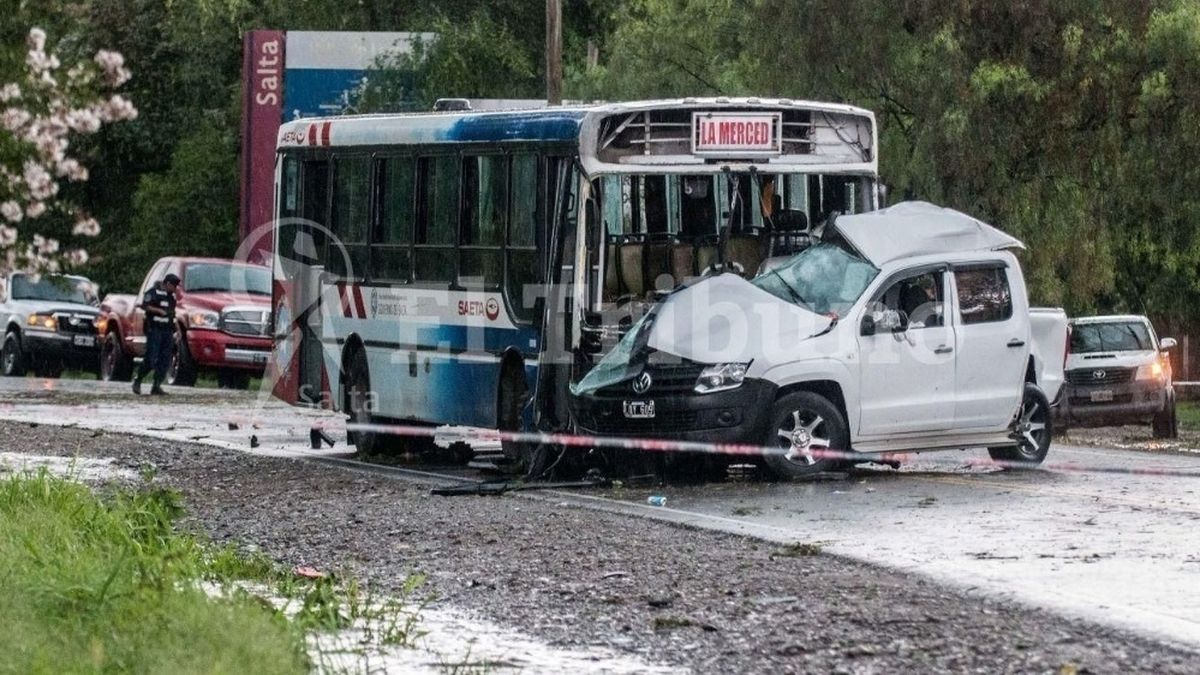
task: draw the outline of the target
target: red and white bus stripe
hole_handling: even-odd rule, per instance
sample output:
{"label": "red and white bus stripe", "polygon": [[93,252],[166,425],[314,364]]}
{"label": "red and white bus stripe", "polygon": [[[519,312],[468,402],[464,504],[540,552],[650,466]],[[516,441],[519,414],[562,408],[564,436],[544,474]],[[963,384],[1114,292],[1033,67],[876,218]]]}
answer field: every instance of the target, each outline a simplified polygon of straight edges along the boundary
{"label": "red and white bus stripe", "polygon": [[331,144],[330,139],[332,122],[327,121],[319,123],[313,123],[309,125],[307,136],[307,144],[311,146],[328,146]]}
{"label": "red and white bus stripe", "polygon": [[337,285],[342,313],[345,318],[352,318],[363,319],[367,318],[361,287],[354,285],[343,283],[338,283]]}

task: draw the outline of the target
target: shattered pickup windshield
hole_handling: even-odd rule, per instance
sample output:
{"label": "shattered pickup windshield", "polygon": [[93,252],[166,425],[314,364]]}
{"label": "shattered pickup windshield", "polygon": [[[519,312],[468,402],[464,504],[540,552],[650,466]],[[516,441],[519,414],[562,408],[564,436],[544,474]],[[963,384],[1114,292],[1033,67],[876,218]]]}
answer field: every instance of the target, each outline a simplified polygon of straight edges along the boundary
{"label": "shattered pickup windshield", "polygon": [[1148,351],[1153,349],[1151,338],[1145,324],[1138,322],[1123,322],[1119,323],[1077,324],[1072,328],[1070,353],[1086,353],[1124,351]]}
{"label": "shattered pickup windshield", "polygon": [[770,269],[751,280],[754,285],[786,301],[799,305],[816,313],[844,315],[861,295],[880,271],[860,257],[833,243],[819,243],[794,256],[781,267]]}

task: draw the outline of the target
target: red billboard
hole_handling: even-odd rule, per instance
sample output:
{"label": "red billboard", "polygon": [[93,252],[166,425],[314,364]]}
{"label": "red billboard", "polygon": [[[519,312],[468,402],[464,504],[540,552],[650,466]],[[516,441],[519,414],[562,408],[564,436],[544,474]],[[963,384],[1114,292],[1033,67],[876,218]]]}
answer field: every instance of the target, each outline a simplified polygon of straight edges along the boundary
{"label": "red billboard", "polygon": [[269,264],[272,245],[270,224],[273,214],[274,155],[278,130],[282,120],[285,59],[285,34],[281,31],[254,30],[246,33],[244,41],[244,77],[241,170],[240,238],[243,243],[242,249],[250,262]]}

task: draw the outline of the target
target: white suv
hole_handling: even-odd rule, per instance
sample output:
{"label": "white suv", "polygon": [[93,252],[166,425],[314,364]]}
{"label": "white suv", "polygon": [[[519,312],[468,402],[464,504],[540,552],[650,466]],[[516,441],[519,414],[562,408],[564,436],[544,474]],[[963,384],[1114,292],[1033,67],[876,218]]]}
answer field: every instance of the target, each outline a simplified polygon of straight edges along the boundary
{"label": "white suv", "polygon": [[669,437],[696,441],[750,443],[779,449],[763,456],[768,467],[781,476],[799,476],[837,467],[841,462],[821,455],[821,449],[869,453],[987,446],[994,458],[1037,463],[1047,455],[1051,432],[1050,402],[1059,394],[1068,331],[1062,310],[1030,310],[1021,269],[1010,249],[1021,248],[1021,242],[963,213],[918,202],[836,219],[819,237],[820,242],[785,260],[767,261],[762,272],[750,281],[729,273],[707,278],[676,291],[631,328],[618,345],[571,388],[575,421],[586,432],[626,436]]}
{"label": "white suv", "polygon": [[1151,423],[1155,438],[1173,438],[1177,436],[1175,400],[1170,363],[1165,354],[1177,346],[1173,338],[1158,338],[1149,320],[1145,316],[1115,315],[1071,319],[1071,343],[1066,365],[1067,389],[1060,411],[1061,418],[1072,426],[1096,426],[1112,424]]}

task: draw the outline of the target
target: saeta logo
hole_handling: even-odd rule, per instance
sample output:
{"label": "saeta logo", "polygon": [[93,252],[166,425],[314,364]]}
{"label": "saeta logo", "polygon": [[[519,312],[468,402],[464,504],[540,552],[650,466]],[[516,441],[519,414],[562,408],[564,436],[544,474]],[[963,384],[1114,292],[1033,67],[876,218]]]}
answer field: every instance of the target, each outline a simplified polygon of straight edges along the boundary
{"label": "saeta logo", "polygon": [[498,318],[500,309],[498,301],[494,298],[489,298],[486,303],[485,313],[489,321],[493,321]]}

